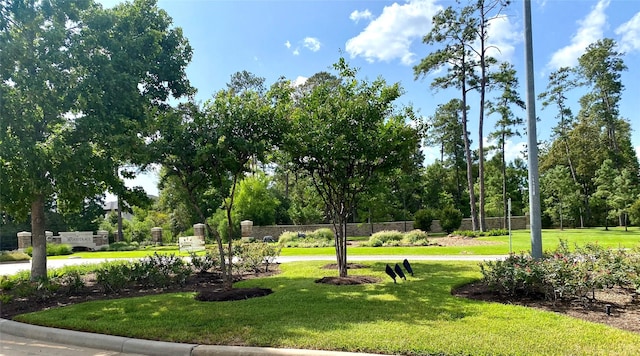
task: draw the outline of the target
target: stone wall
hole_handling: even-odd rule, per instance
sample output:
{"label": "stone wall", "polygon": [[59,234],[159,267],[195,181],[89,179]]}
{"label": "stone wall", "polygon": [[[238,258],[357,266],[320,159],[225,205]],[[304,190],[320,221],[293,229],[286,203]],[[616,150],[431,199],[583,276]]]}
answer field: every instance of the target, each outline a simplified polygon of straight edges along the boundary
{"label": "stone wall", "polygon": [[[60,232],[58,236],[54,236],[52,232],[48,231],[45,232],[47,243],[71,245],[73,247],[81,247],[93,250],[98,250],[102,247],[109,245],[108,236],[108,232],[100,230],[95,236],[92,231]],[[26,248],[32,246],[32,233],[24,231],[17,233],[18,239],[18,250],[22,251]]]}
{"label": "stone wall", "polygon": [[[413,229],[413,221],[401,221],[397,222],[385,222],[369,224],[367,223],[351,223],[347,225],[347,236],[369,236],[373,233],[385,230],[409,231]],[[252,236],[261,240],[264,236],[272,236],[276,238],[285,231],[313,231],[320,228],[328,228],[333,229],[332,224],[316,224],[312,225],[286,225],[252,226]],[[528,216],[519,216],[511,218],[511,226],[512,230],[520,230],[528,228]],[[487,218],[486,223],[489,230],[503,228],[503,218]],[[459,230],[471,230],[471,219],[463,219],[462,223]],[[442,232],[440,225],[438,220],[434,220],[431,227],[431,232]]]}

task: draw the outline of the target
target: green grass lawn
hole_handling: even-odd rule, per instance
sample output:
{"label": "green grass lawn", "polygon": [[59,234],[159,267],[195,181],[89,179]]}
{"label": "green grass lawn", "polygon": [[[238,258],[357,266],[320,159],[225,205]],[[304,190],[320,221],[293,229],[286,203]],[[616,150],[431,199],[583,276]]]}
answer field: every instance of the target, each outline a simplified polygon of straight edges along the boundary
{"label": "green grass lawn", "polygon": [[[554,250],[558,245],[560,240],[567,240],[570,246],[576,244],[583,245],[590,242],[599,244],[606,247],[619,247],[632,248],[640,245],[640,228],[634,227],[625,232],[623,228],[610,228],[607,232],[603,228],[571,229],[559,230],[555,229],[542,230],[543,250]],[[348,247],[348,255],[458,255],[462,254],[481,255],[503,255],[509,253],[509,236],[498,236],[496,237],[484,237],[476,238],[480,241],[489,241],[495,244],[472,246],[439,246],[417,247]],[[512,251],[516,253],[529,252],[531,248],[530,235],[530,230],[517,230],[512,233]],[[283,248],[280,255],[287,256],[310,255],[336,255],[333,247],[325,248]],[[432,241],[438,241],[436,236]]]}
{"label": "green grass lawn", "polygon": [[[640,228],[634,227],[625,232],[623,228],[610,228],[608,232],[601,228],[553,230],[542,230],[543,250],[554,250],[561,239],[568,241],[570,246],[577,244],[582,245],[589,242],[596,242],[603,246],[632,248],[640,245]],[[459,255],[463,254],[480,255],[503,255],[509,253],[509,236],[499,236],[497,237],[481,237],[476,239],[483,241],[489,241],[495,243],[490,245],[468,246],[438,246],[416,247],[348,247],[348,255]],[[181,256],[190,256],[187,252],[179,252],[177,246],[164,246],[156,248],[149,248],[133,251],[112,251],[80,252],[74,253],[72,257],[83,258],[139,258],[149,256],[156,252],[162,254],[173,254]],[[323,248],[282,248],[281,256],[297,256],[318,255],[335,256],[335,250],[332,246]],[[530,251],[530,230],[518,230],[513,232],[512,239],[512,250],[516,253]],[[68,256],[51,256],[50,259],[68,259]],[[369,239],[364,237],[353,238],[359,241]],[[435,242],[441,234],[433,238]]]}
{"label": "green grass lawn", "polygon": [[19,316],[17,320],[37,324],[132,337],[191,343],[266,346],[419,355],[594,355],[599,354],[640,355],[640,335],[556,314],[522,307],[468,300],[454,297],[450,293],[452,288],[481,277],[477,264],[461,262],[417,262],[412,265],[417,275],[395,285],[384,273],[384,263],[370,263],[366,269],[349,270],[351,274],[375,275],[382,279],[381,283],[356,286],[334,286],[313,283],[317,278],[337,274],[335,270],[322,269],[323,262],[300,262],[281,265],[282,273],[272,277],[239,282],[236,287],[260,287],[273,289],[274,293],[265,297],[233,302],[197,302],[191,293],[175,293],[120,300],[96,301]]}

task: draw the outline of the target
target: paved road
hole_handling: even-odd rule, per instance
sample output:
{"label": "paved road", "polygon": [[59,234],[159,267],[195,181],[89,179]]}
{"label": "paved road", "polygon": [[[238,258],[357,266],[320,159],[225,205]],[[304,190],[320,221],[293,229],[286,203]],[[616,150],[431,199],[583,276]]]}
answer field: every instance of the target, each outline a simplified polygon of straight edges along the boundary
{"label": "paved road", "polygon": [[[504,255],[411,255],[407,256],[399,255],[383,255],[361,256],[348,256],[349,262],[356,261],[397,261],[406,258],[410,260],[431,261],[474,261],[495,260],[504,258]],[[73,265],[99,263],[107,261],[112,261],[118,259],[94,259],[71,258],[67,259],[52,259],[47,261],[47,269],[58,268],[68,265]],[[300,261],[335,261],[335,256],[326,255],[328,256],[279,256],[275,262],[282,263]],[[21,263],[0,264],[0,275],[11,275],[23,270],[30,270],[31,262]]]}
{"label": "paved road", "polygon": [[[180,354],[191,355],[244,356],[261,355],[311,355],[324,356],[357,355],[350,353],[340,353],[304,350],[292,350],[217,346],[174,344],[124,338],[41,327],[18,323],[0,318],[0,356],[17,356],[36,355],[59,356],[112,356],[116,355],[131,356],[146,354],[151,355],[176,355]],[[477,261],[501,259],[506,256],[459,255],[453,256],[406,256],[411,261]],[[69,258],[71,259],[48,260],[47,264],[48,268],[58,268],[67,265],[98,263],[115,259],[85,259]],[[276,261],[280,263],[299,261],[335,261],[335,256],[281,256]],[[22,263],[0,264],[0,275],[11,275],[23,270],[30,270],[30,263]],[[395,255],[381,255],[377,256],[349,256],[349,261],[398,261],[405,256]],[[65,343],[65,340],[83,340],[85,346],[75,346],[76,342]]]}

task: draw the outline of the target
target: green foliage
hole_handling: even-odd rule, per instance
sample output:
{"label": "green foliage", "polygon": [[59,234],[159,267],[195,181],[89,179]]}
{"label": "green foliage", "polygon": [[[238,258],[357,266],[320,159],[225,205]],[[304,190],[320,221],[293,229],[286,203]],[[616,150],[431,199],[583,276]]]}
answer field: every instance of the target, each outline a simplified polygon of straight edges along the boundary
{"label": "green foliage", "polygon": [[186,264],[182,259],[174,255],[160,255],[154,252],[154,255],[146,257],[136,261],[128,262],[107,263],[102,265],[95,271],[96,275],[96,283],[106,292],[116,293],[129,286],[136,284],[148,288],[165,288],[173,284],[183,285],[192,272],[191,266]]}
{"label": "green foliage", "polygon": [[[3,53],[0,60],[0,95],[2,99],[2,115],[0,119],[0,187],[0,204],[4,211],[23,221],[30,212],[33,218],[34,256],[32,267],[34,280],[46,275],[44,221],[44,210],[55,202],[57,210],[71,214],[81,212],[87,199],[101,195],[107,189],[130,200],[137,194],[126,188],[117,171],[122,163],[146,164],[146,142],[149,119],[165,109],[169,100],[193,93],[184,71],[191,58],[191,48],[179,29],[172,28],[171,19],[153,0],[138,0],[103,9],[91,1],[82,1],[69,6],[48,2],[3,3],[0,43]],[[88,217],[96,212],[95,206],[84,214]],[[94,219],[89,218],[83,223],[92,223]]]}
{"label": "green foliage", "polygon": [[283,247],[327,247],[334,246],[334,234],[332,230],[328,228],[321,228],[314,231],[296,232],[286,231],[281,234],[278,239],[278,244]]}
{"label": "green foliage", "polygon": [[[215,228],[217,233],[221,238],[223,242],[228,242],[228,234],[229,236],[227,213],[225,209],[218,209],[210,220],[209,224]],[[233,239],[237,239],[241,237],[241,229],[240,220],[237,214],[232,210],[232,222],[233,220],[232,237]]]}
{"label": "green foliage", "polygon": [[278,238],[278,242],[282,245],[293,241],[298,238],[298,233],[296,232],[288,231],[284,231]]}
{"label": "green foliage", "polygon": [[414,218],[413,229],[419,229],[423,231],[430,231],[433,220],[437,219],[437,212],[433,209],[420,209],[414,214]]}
{"label": "green foliage", "polygon": [[200,273],[204,273],[209,271],[213,268],[217,266],[219,262],[219,253],[212,249],[206,250],[205,254],[201,255],[194,252],[189,252],[190,257],[190,261],[192,265],[196,272]]}
{"label": "green foliage", "polygon": [[131,242],[121,241],[120,242],[116,242],[109,244],[109,246],[105,249],[108,251],[133,251],[139,249],[139,243],[135,242]]}
{"label": "green foliage", "polygon": [[0,262],[24,261],[28,261],[30,259],[29,255],[23,252],[17,251],[0,251]]}
{"label": "green foliage", "polygon": [[393,231],[382,231],[372,234],[369,239],[364,245],[372,247],[391,246],[428,246],[429,244],[427,233],[421,230],[414,230],[404,233],[395,230]]}
{"label": "green foliage", "polygon": [[631,206],[629,209],[629,216],[632,224],[636,225],[636,226],[640,225],[640,198],[638,198]]}
{"label": "green foliage", "polygon": [[440,214],[440,223],[441,227],[445,232],[450,233],[459,228],[462,222],[462,213],[458,210],[452,207],[445,207]]}
{"label": "green foliage", "polygon": [[403,237],[402,241],[407,243],[410,244],[414,244],[419,241],[423,240],[427,240],[428,236],[428,235],[425,231],[421,230],[411,230],[413,231],[406,232]]}
{"label": "green foliage", "polygon": [[493,236],[504,236],[508,235],[508,230],[506,229],[494,229],[484,232],[480,231],[464,230],[458,230],[453,232],[453,235],[476,238],[474,237]]}
{"label": "green foliage", "polygon": [[106,264],[95,271],[96,279],[96,284],[102,288],[105,293],[117,293],[127,286],[131,281],[131,265],[126,262],[120,262],[118,263],[112,263]]}
{"label": "green foliage", "polygon": [[321,228],[314,231],[306,233],[306,238],[308,238],[316,240],[323,240],[332,241],[334,238],[334,233],[331,229],[327,228]]}
{"label": "green foliage", "polygon": [[384,231],[380,231],[373,234],[372,234],[370,238],[382,240],[383,244],[389,243],[387,242],[391,241],[400,241],[403,239],[404,235],[402,232],[393,230],[386,230]]}
{"label": "green foliage", "polygon": [[316,82],[297,98],[291,94],[291,87],[285,90],[281,98],[291,98],[281,102],[283,108],[291,109],[289,127],[283,147],[294,170],[312,178],[319,194],[325,203],[330,221],[337,225],[336,247],[340,276],[346,276],[346,238],[341,232],[356,206],[357,197],[364,192],[371,192],[384,181],[384,176],[411,163],[420,139],[419,131],[407,124],[407,119],[413,118],[413,111],[409,108],[399,112],[394,104],[403,92],[398,83],[390,85],[380,78],[372,82],[357,79],[357,69],[351,67],[343,57],[333,66],[339,75],[333,80]]}
{"label": "green foliage", "polygon": [[[72,246],[64,244],[58,244],[48,243],[46,246],[46,256],[56,256],[69,255],[73,254]],[[24,253],[32,257],[33,252],[33,248],[34,247],[30,246],[24,249]]]}
{"label": "green foliage", "polygon": [[238,261],[236,264],[241,271],[254,272],[259,272],[263,271],[263,266],[265,272],[268,271],[269,265],[275,262],[276,259],[280,254],[282,246],[277,244],[259,242],[254,243],[247,243],[239,245]]}
{"label": "green foliage", "polygon": [[543,296],[550,300],[580,298],[595,299],[595,291],[617,287],[636,293],[640,291],[640,258],[637,250],[633,251],[622,249],[607,249],[595,244],[589,244],[570,250],[566,241],[562,241],[555,251],[547,254],[541,259],[537,260],[527,255],[517,255],[513,254],[503,261],[483,262],[481,268],[485,282],[492,288],[501,293],[512,296],[521,295],[532,295]]}
{"label": "green foliage", "polygon": [[506,229],[493,229],[486,232],[486,236],[505,236],[509,234],[508,230]]}
{"label": "green foliage", "polygon": [[271,225],[275,223],[275,215],[280,202],[273,194],[271,190],[268,189],[269,181],[268,177],[263,173],[260,172],[254,175],[246,177],[239,183],[234,205],[234,210],[241,220],[251,220],[257,226]]}

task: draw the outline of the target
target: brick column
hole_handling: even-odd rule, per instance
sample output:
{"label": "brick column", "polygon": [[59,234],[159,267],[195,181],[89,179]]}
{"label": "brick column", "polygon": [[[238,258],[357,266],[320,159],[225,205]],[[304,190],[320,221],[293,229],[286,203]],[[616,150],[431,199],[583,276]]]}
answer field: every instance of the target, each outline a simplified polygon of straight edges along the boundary
{"label": "brick column", "polygon": [[23,231],[17,233],[18,241],[18,249],[19,251],[23,251],[28,247],[32,246],[32,236],[31,232]]}

